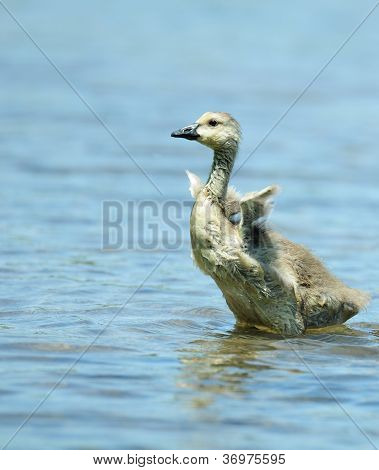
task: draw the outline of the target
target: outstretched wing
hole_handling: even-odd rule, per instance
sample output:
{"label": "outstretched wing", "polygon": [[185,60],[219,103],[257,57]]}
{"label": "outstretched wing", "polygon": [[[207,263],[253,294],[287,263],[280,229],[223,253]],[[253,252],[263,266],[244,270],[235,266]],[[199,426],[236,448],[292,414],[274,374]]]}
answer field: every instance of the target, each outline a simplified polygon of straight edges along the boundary
{"label": "outstretched wing", "polygon": [[240,200],[241,213],[240,232],[245,245],[248,247],[253,243],[259,241],[259,234],[265,230],[267,218],[271,211],[272,207],[271,198],[279,192],[279,187],[275,185],[271,185],[260,191],[247,193]]}
{"label": "outstretched wing", "polygon": [[186,169],[186,173],[188,177],[190,183],[189,190],[193,198],[196,199],[200,191],[203,189],[204,185],[199,177],[195,174],[187,170]]}

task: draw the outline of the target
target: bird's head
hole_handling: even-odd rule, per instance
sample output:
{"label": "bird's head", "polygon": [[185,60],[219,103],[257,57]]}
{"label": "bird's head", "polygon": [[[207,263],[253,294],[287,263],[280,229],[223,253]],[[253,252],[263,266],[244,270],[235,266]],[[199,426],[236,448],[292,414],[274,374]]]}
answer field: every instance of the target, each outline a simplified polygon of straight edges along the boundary
{"label": "bird's head", "polygon": [[223,112],[206,112],[194,123],[184,127],[176,131],[172,132],[171,137],[184,138],[190,140],[194,140],[215,150],[227,145],[238,146],[241,136],[240,127],[238,123],[230,114]]}

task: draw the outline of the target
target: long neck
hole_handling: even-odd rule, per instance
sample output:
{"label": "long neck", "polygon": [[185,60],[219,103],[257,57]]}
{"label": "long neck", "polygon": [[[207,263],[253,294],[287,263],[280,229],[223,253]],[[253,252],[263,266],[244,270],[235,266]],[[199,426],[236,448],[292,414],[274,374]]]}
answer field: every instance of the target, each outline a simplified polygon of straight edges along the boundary
{"label": "long neck", "polygon": [[225,145],[218,149],[214,150],[214,159],[209,177],[205,187],[214,197],[220,200],[225,199],[226,194],[235,159],[238,151],[238,144],[233,141]]}

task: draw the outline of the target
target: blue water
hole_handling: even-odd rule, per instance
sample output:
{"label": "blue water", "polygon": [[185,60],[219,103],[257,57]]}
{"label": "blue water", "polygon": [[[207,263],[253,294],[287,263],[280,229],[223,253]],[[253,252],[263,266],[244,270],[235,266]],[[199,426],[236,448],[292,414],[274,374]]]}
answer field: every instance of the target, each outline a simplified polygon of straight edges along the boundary
{"label": "blue water", "polygon": [[[157,190],[2,7],[0,11],[0,176],[1,224],[0,341],[1,363],[0,444],[9,448],[161,448],[364,449],[379,446],[378,381],[379,302],[378,279],[379,248],[378,185],[379,60],[377,55],[379,10],[373,14],[232,180],[241,191],[250,191],[276,182],[282,187],[271,222],[289,238],[311,247],[343,281],[372,293],[371,306],[343,326],[288,340],[235,328],[233,318],[215,284],[194,267],[189,254],[187,168],[205,178],[211,162],[209,151],[197,144],[170,140],[169,133],[209,110],[229,111],[240,121],[245,135],[236,169],[373,6],[371,1],[228,2],[224,0],[180,3],[169,0],[157,2],[49,2],[6,1],[6,6],[154,182]],[[180,245],[167,250],[158,213],[158,243],[149,250],[141,248],[141,240],[150,229],[135,229],[131,247],[128,227],[142,217],[126,209],[128,201],[151,201],[161,208],[167,200],[187,204],[180,216]],[[118,250],[102,250],[102,204],[106,200],[123,204],[124,245]]]}

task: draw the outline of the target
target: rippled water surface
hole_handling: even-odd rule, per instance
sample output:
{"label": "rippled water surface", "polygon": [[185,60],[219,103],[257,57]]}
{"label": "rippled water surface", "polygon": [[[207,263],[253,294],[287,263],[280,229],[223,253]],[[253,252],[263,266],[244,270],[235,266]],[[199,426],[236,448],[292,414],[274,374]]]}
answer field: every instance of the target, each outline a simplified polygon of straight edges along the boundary
{"label": "rippled water surface", "polygon": [[[66,83],[5,10],[0,7],[0,166],[1,229],[0,338],[1,366],[0,445],[14,448],[370,448],[379,445],[378,356],[379,352],[378,273],[379,254],[378,181],[379,64],[377,55],[379,10],[372,15],[232,180],[244,192],[278,182],[282,187],[271,222],[287,236],[312,248],[345,282],[370,292],[374,296],[369,308],[343,326],[291,339],[235,328],[233,317],[212,281],[195,269],[190,258],[188,229],[189,205],[180,221],[182,232],[179,247],[167,251],[162,242],[151,251],[129,246],[127,228],[140,217],[127,210],[126,201],[189,201],[186,167],[205,177],[210,165],[209,151],[194,143],[171,141],[170,131],[191,122],[206,110],[228,110],[242,122],[244,139],[236,169],[373,6],[370,1],[300,2],[207,1],[183,4],[168,0],[154,2],[32,2],[8,0],[6,5],[70,83]],[[102,250],[101,205],[105,199],[123,203],[124,244],[121,250]],[[126,153],[90,110],[94,111],[127,150]],[[128,152],[158,188],[159,192],[128,156]],[[136,228],[135,240],[145,234]]]}

